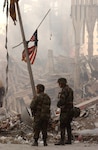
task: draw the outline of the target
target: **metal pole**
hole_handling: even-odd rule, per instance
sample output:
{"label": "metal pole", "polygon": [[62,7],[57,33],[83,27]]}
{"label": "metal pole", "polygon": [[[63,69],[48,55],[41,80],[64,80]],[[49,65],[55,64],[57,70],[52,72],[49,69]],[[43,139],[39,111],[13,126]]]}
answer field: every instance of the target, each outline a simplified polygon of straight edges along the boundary
{"label": "metal pole", "polygon": [[35,86],[32,72],[31,67],[30,61],[29,60],[28,49],[28,45],[26,41],[24,31],[21,17],[20,10],[18,3],[18,1],[16,1],[16,3],[18,15],[20,25],[22,37],[25,50],[26,53],[27,65],[29,73],[31,84],[33,95],[34,97],[36,95]]}
{"label": "metal pole", "polygon": [[49,13],[51,9],[50,8],[40,23],[36,29],[37,30],[45,19],[48,14]]}
{"label": "metal pole", "polygon": [[[38,26],[35,31],[39,28],[42,23],[43,22],[50,11],[51,9],[48,10],[48,11]],[[22,41],[21,43],[11,48],[15,48],[23,43]],[[30,41],[31,40],[27,41],[30,42]],[[33,32],[33,34],[34,34],[34,33]]]}

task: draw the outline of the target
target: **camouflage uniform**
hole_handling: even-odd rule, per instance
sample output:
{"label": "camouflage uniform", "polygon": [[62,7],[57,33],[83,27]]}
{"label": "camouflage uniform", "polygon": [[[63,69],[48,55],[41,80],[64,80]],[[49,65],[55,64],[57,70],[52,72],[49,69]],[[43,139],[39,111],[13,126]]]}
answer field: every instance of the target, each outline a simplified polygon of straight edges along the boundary
{"label": "camouflage uniform", "polygon": [[49,96],[45,93],[41,93],[36,96],[35,97],[32,101],[30,106],[32,113],[32,114],[34,117],[34,138],[36,142],[38,141],[39,137],[40,131],[42,131],[43,139],[44,143],[46,143],[47,135],[47,129],[50,116],[50,110],[51,100]]}
{"label": "camouflage uniform", "polygon": [[66,143],[67,144],[71,144],[71,135],[72,137],[71,130],[71,126],[72,116],[71,111],[73,107],[73,91],[67,84],[63,89],[62,87],[61,93],[60,91],[58,98],[59,96],[59,102],[58,100],[57,107],[59,107],[61,109],[60,116],[60,126],[61,136],[60,145],[64,145],[65,137],[65,127],[67,130],[68,139]]}

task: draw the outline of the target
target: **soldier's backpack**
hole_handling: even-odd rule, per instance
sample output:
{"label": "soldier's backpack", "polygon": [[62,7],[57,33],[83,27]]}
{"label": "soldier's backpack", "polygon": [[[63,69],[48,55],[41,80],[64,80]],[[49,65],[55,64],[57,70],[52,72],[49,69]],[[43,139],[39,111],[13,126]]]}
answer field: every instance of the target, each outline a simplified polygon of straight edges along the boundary
{"label": "soldier's backpack", "polygon": [[76,118],[80,116],[81,111],[79,107],[75,107],[75,105],[72,109],[73,118]]}

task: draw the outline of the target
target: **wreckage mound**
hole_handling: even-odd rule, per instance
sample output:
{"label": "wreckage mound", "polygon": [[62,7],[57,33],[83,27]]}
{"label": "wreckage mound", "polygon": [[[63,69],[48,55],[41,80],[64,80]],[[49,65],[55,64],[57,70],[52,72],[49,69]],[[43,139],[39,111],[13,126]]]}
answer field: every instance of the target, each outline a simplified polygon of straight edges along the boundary
{"label": "wreckage mound", "polygon": [[[30,126],[21,120],[21,114],[11,115],[13,114],[6,114],[6,111],[2,108],[0,112],[1,112],[0,115],[0,143],[9,143],[7,142],[21,144],[27,143],[25,144],[31,144],[33,139],[33,130],[32,125]],[[90,106],[85,109],[82,110],[79,118],[73,119],[72,126],[73,139],[73,143],[77,141],[80,142],[97,143],[98,143],[98,108],[98,104],[93,104],[95,105]],[[48,142],[53,143],[60,138],[59,126],[59,122],[57,119],[55,123],[53,119],[51,123],[52,128],[49,128],[48,133]],[[41,136],[40,138],[40,142],[42,142]]]}

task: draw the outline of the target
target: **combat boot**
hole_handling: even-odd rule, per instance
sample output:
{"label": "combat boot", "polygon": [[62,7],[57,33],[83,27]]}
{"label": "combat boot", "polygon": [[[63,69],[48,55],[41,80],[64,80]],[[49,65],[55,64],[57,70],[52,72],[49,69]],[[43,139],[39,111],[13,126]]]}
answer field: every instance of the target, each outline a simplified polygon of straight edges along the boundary
{"label": "combat boot", "polygon": [[38,146],[38,141],[36,139],[32,145],[33,146]]}
{"label": "combat boot", "polygon": [[55,145],[65,145],[65,142],[60,140],[57,144],[56,142]]}
{"label": "combat boot", "polygon": [[72,144],[72,142],[70,141],[66,141],[65,144]]}
{"label": "combat boot", "polygon": [[47,142],[44,142],[44,146],[48,146]]}
{"label": "combat boot", "polygon": [[48,145],[46,141],[45,139],[43,142],[44,147],[45,146],[49,146]]}

